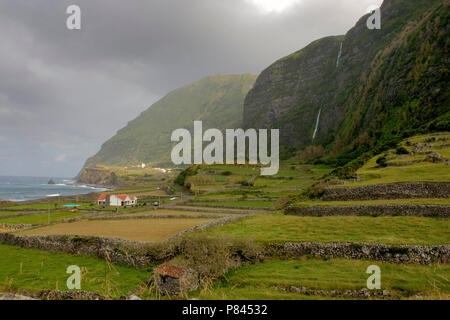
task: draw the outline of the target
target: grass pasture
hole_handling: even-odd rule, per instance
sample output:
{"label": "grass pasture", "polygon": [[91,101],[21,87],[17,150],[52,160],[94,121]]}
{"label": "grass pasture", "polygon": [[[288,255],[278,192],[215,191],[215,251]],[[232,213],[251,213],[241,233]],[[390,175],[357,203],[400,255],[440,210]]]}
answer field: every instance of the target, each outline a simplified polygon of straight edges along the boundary
{"label": "grass pasture", "polygon": [[85,220],[69,223],[56,224],[52,225],[20,232],[21,235],[67,235],[94,236],[110,238],[120,238],[128,240],[143,241],[148,241],[152,242],[161,241],[169,238],[188,228],[204,223],[210,220],[201,218],[193,219],[185,218],[164,218],[158,219],[134,219],[112,220]]}
{"label": "grass pasture", "polygon": [[341,291],[350,290],[359,290],[366,287],[366,282],[368,277],[366,273],[367,267],[374,264],[379,266],[381,270],[381,290],[387,290],[393,298],[408,298],[412,296],[419,295],[425,298],[429,297],[445,299],[450,293],[450,266],[437,264],[429,266],[409,264],[403,265],[392,264],[369,261],[338,259],[325,260],[306,257],[298,260],[269,260],[259,264],[243,267],[232,271],[223,279],[217,282],[210,288],[192,293],[191,297],[202,299],[217,299],[221,300],[230,299],[244,300],[251,299],[324,299],[324,296],[303,296],[297,293],[292,293],[286,290],[292,286],[299,288],[304,287],[311,290]]}
{"label": "grass pasture", "polygon": [[395,245],[404,244],[426,245],[443,244],[450,244],[450,224],[448,219],[417,217],[308,217],[287,216],[280,214],[270,214],[268,215],[259,215],[248,218],[207,231],[213,234],[230,234],[239,238],[251,238],[257,241],[266,242],[359,242],[391,244]]}
{"label": "grass pasture", "polygon": [[146,281],[151,275],[145,270],[140,270],[119,264],[111,264],[97,258],[88,256],[79,256],[45,251],[41,251],[37,249],[26,249],[14,246],[0,244],[0,255],[1,259],[0,276],[0,286],[8,291],[13,291],[24,289],[33,291],[48,290],[55,290],[68,291],[66,284],[67,279],[70,275],[66,273],[67,267],[73,265],[77,265],[82,269],[81,290],[92,292],[97,292],[101,294],[116,298],[138,288],[140,284]]}
{"label": "grass pasture", "polygon": [[[31,224],[35,225],[46,224],[48,223],[48,213],[41,213],[43,214],[30,215],[15,217],[3,219],[0,219],[0,224],[4,223],[5,224]],[[67,219],[79,217],[86,215],[88,213],[72,212],[52,212],[50,215],[50,223],[52,223]]]}
{"label": "grass pasture", "polygon": [[281,196],[300,193],[331,171],[331,167],[320,165],[314,165],[283,163],[277,175],[269,177],[260,176],[260,167],[256,166],[240,166],[224,165],[200,166],[196,175],[187,178],[185,184],[197,195],[196,199],[203,200],[221,200],[243,198],[277,198]]}

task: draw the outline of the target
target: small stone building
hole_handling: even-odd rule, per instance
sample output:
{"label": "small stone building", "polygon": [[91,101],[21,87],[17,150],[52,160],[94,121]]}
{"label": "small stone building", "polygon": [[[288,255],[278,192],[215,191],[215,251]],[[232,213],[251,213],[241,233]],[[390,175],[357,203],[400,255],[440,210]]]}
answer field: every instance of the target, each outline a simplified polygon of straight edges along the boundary
{"label": "small stone building", "polygon": [[199,277],[198,273],[194,270],[188,268],[182,267],[165,264],[160,266],[154,270],[154,275],[155,283],[159,291],[162,295],[175,296],[180,296],[184,295],[190,291],[196,290],[199,285]]}

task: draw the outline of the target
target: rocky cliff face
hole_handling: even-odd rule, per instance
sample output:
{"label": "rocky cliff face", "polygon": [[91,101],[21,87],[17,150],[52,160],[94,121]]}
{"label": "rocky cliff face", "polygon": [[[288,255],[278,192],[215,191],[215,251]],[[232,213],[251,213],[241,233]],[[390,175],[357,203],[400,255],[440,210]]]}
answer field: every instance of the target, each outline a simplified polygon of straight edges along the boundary
{"label": "rocky cliff face", "polygon": [[115,173],[111,171],[100,168],[84,168],[80,173],[77,178],[78,182],[87,184],[91,185],[114,186],[118,185],[117,177]]}
{"label": "rocky cliff face", "polygon": [[368,15],[362,18],[345,36],[328,37],[314,42],[303,49],[278,61],[263,71],[246,98],[244,106],[244,127],[249,128],[279,128],[281,143],[287,146],[301,148],[311,144],[322,144],[335,154],[355,151],[362,152],[370,147],[416,130],[428,130],[449,129],[449,92],[448,88],[449,44],[449,27],[448,23],[450,0],[385,0],[381,9],[382,25],[381,30],[369,30],[366,25]]}
{"label": "rocky cliff face", "polygon": [[280,128],[281,140],[286,144],[292,146],[302,145],[311,142],[319,111],[323,108],[321,112],[322,117],[319,121],[321,134],[325,133],[334,127],[332,119],[342,116],[342,112],[327,106],[327,102],[332,98],[337,89],[336,76],[336,63],[343,37],[329,37],[314,42],[304,49],[277,62],[261,73],[255,85],[246,98],[244,108],[244,126],[251,128]]}

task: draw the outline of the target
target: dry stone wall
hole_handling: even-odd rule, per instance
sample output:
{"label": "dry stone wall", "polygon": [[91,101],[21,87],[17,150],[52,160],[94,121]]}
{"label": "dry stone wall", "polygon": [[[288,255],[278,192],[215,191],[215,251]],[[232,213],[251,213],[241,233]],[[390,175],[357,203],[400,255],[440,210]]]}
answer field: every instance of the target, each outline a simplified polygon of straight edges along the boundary
{"label": "dry stone wall", "polygon": [[348,201],[371,200],[394,199],[427,198],[450,198],[450,183],[395,183],[393,184],[375,185],[352,188],[331,188],[325,189],[322,200],[329,201]]}
{"label": "dry stone wall", "polygon": [[446,218],[450,217],[450,206],[428,205],[360,205],[358,206],[329,206],[293,207],[289,207],[285,210],[286,214],[301,216],[413,216],[436,217]]}
{"label": "dry stone wall", "polygon": [[441,263],[450,264],[450,245],[421,246],[409,245],[403,245],[397,246],[380,244],[358,243],[293,243],[290,242],[282,244],[276,244],[268,245],[266,255],[283,255],[291,257],[299,257],[308,255],[316,257],[329,258],[365,259],[391,263],[413,263],[420,264]]}

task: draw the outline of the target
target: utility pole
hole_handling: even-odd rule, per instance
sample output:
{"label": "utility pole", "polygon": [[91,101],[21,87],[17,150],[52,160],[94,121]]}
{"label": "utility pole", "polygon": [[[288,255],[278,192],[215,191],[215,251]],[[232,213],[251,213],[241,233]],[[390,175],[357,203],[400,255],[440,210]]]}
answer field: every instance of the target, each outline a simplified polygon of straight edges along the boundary
{"label": "utility pole", "polygon": [[51,219],[50,210],[50,200],[53,196],[53,198],[62,196],[59,194],[53,194],[51,195],[47,195],[48,201],[48,224],[50,224],[50,217]]}

